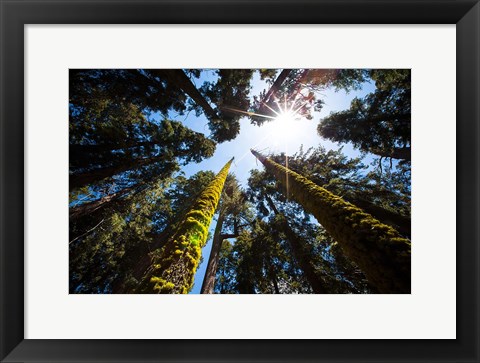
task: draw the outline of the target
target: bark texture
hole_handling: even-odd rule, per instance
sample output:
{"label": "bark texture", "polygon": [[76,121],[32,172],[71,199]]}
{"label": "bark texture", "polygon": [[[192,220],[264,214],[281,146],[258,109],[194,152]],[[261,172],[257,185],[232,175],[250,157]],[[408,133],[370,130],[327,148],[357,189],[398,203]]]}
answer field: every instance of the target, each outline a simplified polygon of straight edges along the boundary
{"label": "bark texture", "polygon": [[185,92],[195,103],[202,107],[202,108],[208,117],[214,119],[219,117],[216,112],[198,90],[183,70],[179,69],[166,69],[162,70],[157,70],[151,71],[173,84],[178,88]]}
{"label": "bark texture", "polygon": [[221,234],[223,224],[225,217],[225,211],[226,210],[222,209],[219,214],[216,226],[212,243],[212,247],[208,262],[206,271],[201,290],[201,294],[213,294],[214,290],[216,272],[218,267],[219,257],[220,252],[222,243],[224,239],[222,233]]}
{"label": "bark texture", "polygon": [[298,174],[276,163],[253,150],[251,151],[262,163],[268,172],[272,174],[278,180],[287,196],[301,204],[306,211],[314,215],[318,221],[339,244],[346,255],[359,266],[369,281],[373,285],[382,293],[411,293],[411,245],[410,241],[402,237],[395,229],[380,222],[362,210]]}
{"label": "bark texture", "polygon": [[193,285],[195,273],[201,258],[201,249],[205,245],[208,234],[208,229],[219,201],[228,172],[233,159],[222,168],[215,178],[205,189],[193,204],[176,230],[161,249],[153,252],[153,263],[147,271],[138,288],[137,293],[188,293]]}

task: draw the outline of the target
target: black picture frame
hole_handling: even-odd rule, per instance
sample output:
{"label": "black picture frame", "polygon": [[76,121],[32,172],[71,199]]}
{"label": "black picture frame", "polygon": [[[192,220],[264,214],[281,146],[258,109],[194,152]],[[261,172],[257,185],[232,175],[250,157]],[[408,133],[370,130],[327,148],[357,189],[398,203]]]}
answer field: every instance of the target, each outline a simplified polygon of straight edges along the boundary
{"label": "black picture frame", "polygon": [[[5,362],[135,362],[140,361],[181,362],[395,362],[479,362],[479,197],[480,5],[478,0],[409,0],[405,1],[371,0],[282,0],[278,1],[258,0],[230,1],[208,0],[125,0],[70,1],[66,0],[0,0],[1,24],[1,121],[0,125],[1,147],[0,176],[1,266],[0,359]],[[453,340],[28,340],[24,339],[24,66],[24,24],[67,24],[199,24],[222,23],[262,24],[456,24],[457,55],[457,131],[457,168],[457,339]]]}

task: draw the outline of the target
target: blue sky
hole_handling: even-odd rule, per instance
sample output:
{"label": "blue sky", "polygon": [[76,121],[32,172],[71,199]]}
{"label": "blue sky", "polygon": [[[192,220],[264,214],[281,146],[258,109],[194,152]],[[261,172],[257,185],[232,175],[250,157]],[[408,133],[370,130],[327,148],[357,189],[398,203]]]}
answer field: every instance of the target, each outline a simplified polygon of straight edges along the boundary
{"label": "blue sky", "polygon": [[[186,178],[202,170],[211,170],[216,173],[234,156],[235,159],[229,172],[235,174],[241,186],[246,187],[248,178],[252,169],[262,169],[261,165],[250,152],[250,148],[254,148],[266,154],[273,152],[284,152],[288,155],[295,154],[303,144],[304,150],[321,145],[328,149],[338,150],[340,145],[321,138],[317,133],[317,126],[320,120],[334,111],[344,110],[349,108],[351,100],[355,97],[363,97],[374,90],[374,84],[365,83],[361,90],[348,93],[341,91],[337,92],[329,90],[325,91],[322,98],[325,103],[321,112],[315,112],[312,120],[297,120],[287,123],[284,128],[279,128],[275,121],[266,122],[261,126],[252,125],[246,116],[240,120],[241,129],[239,134],[234,140],[217,145],[216,151],[212,157],[197,164],[190,164],[183,168]],[[202,115],[198,117],[192,112],[188,115],[180,116],[170,115],[172,119],[183,122],[187,126],[196,131],[201,132],[208,136],[210,132],[207,125],[207,119]],[[196,273],[194,286],[191,293],[199,293],[205,272],[211,248],[212,241],[210,239],[202,251],[203,261]],[[252,85],[251,96],[257,95],[264,89],[269,87],[259,79],[258,73],[255,73]],[[206,80],[212,80],[212,71],[202,72],[202,77],[195,81],[198,88]],[[359,152],[347,144],[343,148],[343,152],[350,157],[358,156]],[[212,234],[215,227],[215,220],[210,227]],[[366,162],[372,161],[366,158]]]}

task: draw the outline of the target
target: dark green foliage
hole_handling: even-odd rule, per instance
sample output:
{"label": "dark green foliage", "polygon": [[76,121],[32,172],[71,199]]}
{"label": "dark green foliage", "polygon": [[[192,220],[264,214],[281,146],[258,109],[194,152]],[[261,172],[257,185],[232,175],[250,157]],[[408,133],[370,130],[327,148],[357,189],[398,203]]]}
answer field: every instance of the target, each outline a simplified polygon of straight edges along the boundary
{"label": "dark green foliage", "polygon": [[[286,200],[277,181],[269,173],[253,170],[249,179],[249,188],[248,192],[251,200],[257,208],[258,215],[268,222],[276,232],[277,240],[288,255],[292,256],[291,267],[287,273],[291,275],[299,275],[298,281],[303,281],[304,286],[309,286],[314,293],[350,293],[367,292],[371,290],[362,279],[363,274],[354,268],[350,268],[351,263],[347,263],[348,259],[341,256],[339,260],[330,252],[333,241],[315,221],[307,214],[300,205],[290,200]],[[351,276],[350,271],[354,272],[356,276]]]}
{"label": "dark green foliage", "polygon": [[98,98],[106,99],[115,104],[121,104],[132,105],[144,112],[159,112],[166,115],[170,109],[179,112],[184,112],[187,108],[185,102],[187,98],[181,90],[145,71],[146,70],[134,69],[71,69],[69,83],[70,90],[69,99],[71,105],[80,108],[88,109],[90,100]]}
{"label": "dark green foliage", "polygon": [[215,286],[215,293],[238,293],[243,294],[266,293],[307,293],[312,291],[294,265],[291,255],[282,247],[279,232],[275,225],[257,219],[252,223],[251,228],[242,231],[232,246],[224,242],[217,274],[217,282]]}
{"label": "dark green foliage", "polygon": [[[178,161],[184,164],[191,162],[200,162],[203,158],[212,156],[215,150],[215,143],[200,133],[190,130],[177,121],[163,120],[157,125],[151,124],[144,128],[150,132],[145,135],[138,132],[128,140],[121,138],[123,145],[105,144],[71,144],[70,171],[70,190],[87,185],[100,182],[105,179],[127,172],[133,173],[134,178],[138,172],[140,175],[165,173],[170,174],[176,170]],[[121,125],[112,124],[110,128],[122,130]],[[94,130],[98,131],[103,129],[101,125],[95,125]]]}
{"label": "dark green foliage", "polygon": [[410,293],[411,283],[411,251],[410,242],[402,237],[392,228],[379,222],[370,215],[298,174],[289,170],[252,150],[253,154],[263,163],[267,171],[276,177],[282,186],[287,196],[292,198],[302,205],[308,213],[312,213],[326,230],[340,245],[349,258],[359,266],[367,277],[370,283],[383,293]]}
{"label": "dark green foliage", "polygon": [[[194,275],[201,260],[201,250],[208,239],[210,222],[216,212],[217,220],[202,293],[406,293],[410,291],[410,242],[403,237],[410,238],[410,72],[405,70],[293,69],[260,69],[259,76],[270,88],[251,99],[251,84],[255,70],[142,69],[120,70],[70,70],[69,118],[70,200],[70,236],[69,241],[70,293],[188,293],[192,287]],[[355,99],[349,110],[332,114],[319,125],[319,132],[339,143],[351,143],[362,152],[361,157],[347,158],[341,150],[301,149],[288,159],[285,154],[271,155],[268,159],[256,153],[267,171],[252,170],[244,190],[233,175],[227,175],[231,161],[216,175],[210,171],[201,171],[187,179],[182,168],[190,163],[198,163],[214,154],[217,142],[233,140],[240,132],[240,118],[246,114],[254,124],[260,124],[266,119],[251,112],[274,117],[276,110],[293,107],[299,117],[310,119],[313,111],[323,107],[322,92],[327,89],[351,91],[373,80],[377,89],[362,99]],[[206,116],[205,131],[209,136],[194,131],[173,117],[193,113]],[[381,157],[369,166],[362,164],[367,151]]]}
{"label": "dark green foliage", "polygon": [[126,282],[140,255],[147,254],[152,232],[152,222],[150,218],[155,207],[154,203],[145,203],[146,200],[156,200],[164,197],[165,188],[169,185],[170,181],[158,181],[142,191],[126,195],[119,203],[112,204],[96,213],[79,220],[71,220],[70,228],[76,230],[92,219],[96,219],[92,227],[84,228],[84,233],[69,242],[70,258],[69,262],[70,272],[70,293],[112,293],[113,285],[120,280]]}
{"label": "dark green foliage", "polygon": [[382,157],[388,157],[410,161],[411,125],[411,70],[372,70],[369,75],[375,83],[377,89],[362,99],[356,98],[352,101],[349,110],[332,113],[318,124],[318,135],[340,143],[351,143],[362,151],[376,154]]}
{"label": "dark green foliage", "polygon": [[[206,82],[198,89],[189,77],[198,78],[200,74],[199,70],[164,69],[112,70],[99,69],[85,70],[70,70],[70,107],[78,113],[86,112],[91,113],[91,109],[99,109],[99,104],[105,110],[104,101],[116,108],[134,108],[144,114],[159,112],[166,118],[171,110],[182,116],[186,111],[194,111],[198,114],[204,113],[208,120],[212,139],[220,143],[234,139],[239,132],[240,126],[239,121],[241,114],[230,109],[248,111],[250,104],[249,98],[250,82],[255,70],[235,70],[219,69],[215,70],[218,80],[211,82]],[[79,135],[84,135],[83,131],[79,130]]]}
{"label": "dark green foliage", "polygon": [[238,110],[243,111],[248,111],[250,104],[249,97],[250,87],[250,82],[255,70],[241,69],[236,70],[220,69],[216,71],[218,78],[216,82],[207,82],[201,87],[200,92],[212,103],[217,106],[217,118],[209,118],[209,126],[212,133],[212,138],[220,143],[234,139],[238,134],[240,130],[240,125],[239,121],[242,115]]}
{"label": "dark green foliage", "polygon": [[[214,178],[213,172],[200,172],[187,179],[182,176],[172,179],[146,184],[141,187],[119,192],[119,199],[109,201],[94,211],[90,208],[85,215],[70,219],[70,293],[124,293],[136,288],[139,280],[150,263],[149,252],[162,246],[166,237],[184,216],[191,204]],[[89,203],[94,207],[98,206],[97,200]],[[72,209],[71,213],[83,206],[81,204]]]}

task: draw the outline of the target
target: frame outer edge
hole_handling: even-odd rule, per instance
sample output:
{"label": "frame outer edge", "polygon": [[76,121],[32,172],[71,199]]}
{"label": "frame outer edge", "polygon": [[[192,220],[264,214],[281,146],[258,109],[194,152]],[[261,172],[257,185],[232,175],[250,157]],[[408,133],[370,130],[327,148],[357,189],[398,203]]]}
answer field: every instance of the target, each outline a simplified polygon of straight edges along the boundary
{"label": "frame outer edge", "polygon": [[[465,355],[465,361],[480,362],[479,330],[480,324],[479,317],[480,285],[479,274],[480,257],[479,253],[480,231],[480,100],[480,3],[478,2],[457,24],[457,136],[456,140],[457,148],[457,241],[462,242],[457,244],[457,338],[462,344],[462,351]],[[471,280],[466,281],[458,276],[466,277],[471,276]],[[464,326],[460,330],[460,323]]]}
{"label": "frame outer edge", "polygon": [[1,140],[0,175],[1,179],[0,194],[0,219],[1,223],[0,246],[1,263],[0,270],[1,276],[0,319],[1,323],[0,346],[0,359],[4,358],[8,352],[21,343],[24,337],[24,273],[23,269],[24,261],[24,241],[23,237],[24,225],[24,193],[23,182],[24,178],[23,129],[23,67],[17,63],[23,64],[23,25],[20,14],[14,10],[14,4],[3,0],[0,4],[2,33],[1,38],[1,118],[0,134]]}
{"label": "frame outer edge", "polygon": [[[48,361],[53,357],[44,355],[45,349],[35,350],[40,355],[33,357],[27,340],[23,340],[24,317],[23,302],[23,244],[11,241],[23,242],[23,198],[19,201],[17,196],[22,194],[23,185],[18,185],[18,180],[23,180],[23,145],[15,145],[16,137],[4,137],[7,133],[23,137],[23,124],[19,125],[14,123],[23,119],[23,69],[16,64],[19,59],[23,59],[23,26],[25,17],[14,3],[0,0],[1,25],[2,29],[1,64],[0,136],[1,140],[0,159],[0,220],[2,224],[0,235],[1,270],[0,353],[0,361]],[[479,320],[478,308],[479,294],[478,286],[479,196],[479,113],[479,51],[480,7],[478,1],[461,2],[464,8],[471,4],[476,4],[457,25],[457,46],[462,52],[460,58],[457,52],[457,82],[465,85],[474,79],[473,85],[457,92],[457,109],[465,108],[467,118],[473,117],[473,129],[459,127],[457,137],[458,156],[463,156],[469,165],[458,169],[457,182],[457,203],[463,210],[457,219],[457,227],[465,227],[471,234],[462,236],[473,240],[473,250],[462,249],[456,258],[466,258],[458,262],[468,261],[468,266],[464,267],[457,263],[457,270],[462,269],[463,273],[471,273],[474,277],[472,281],[476,286],[462,282],[457,285],[463,296],[458,300],[462,307],[475,314],[466,316],[472,335],[466,338],[470,344],[462,351],[464,355],[456,362],[478,362],[479,357],[478,336]],[[36,23],[41,23],[48,19],[62,20],[60,14],[34,16],[30,13],[28,18],[37,19]],[[459,34],[467,34],[465,44],[458,45]],[[460,64],[470,70],[470,75],[458,71]],[[475,195],[465,193],[463,197],[459,194],[460,186]],[[75,356],[61,357],[60,361],[73,361]],[[13,86],[13,92],[5,93],[7,85]],[[460,144],[460,135],[464,135],[467,142]],[[65,5],[66,1],[55,1],[55,5]],[[462,117],[462,110],[456,114],[459,121]],[[32,1],[28,3],[38,5],[40,1]],[[471,289],[477,292],[472,297]],[[469,152],[474,151],[473,155],[464,154]],[[27,3],[19,1],[24,7]],[[477,169],[472,172],[472,166]],[[112,355],[110,360],[116,360]],[[464,57],[471,57],[470,61]]]}

